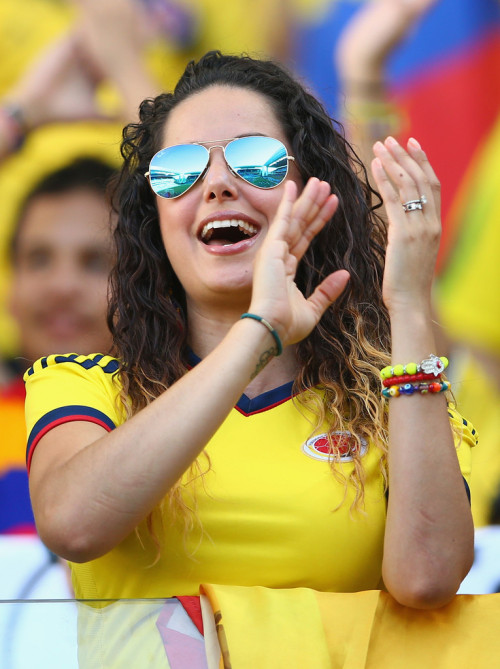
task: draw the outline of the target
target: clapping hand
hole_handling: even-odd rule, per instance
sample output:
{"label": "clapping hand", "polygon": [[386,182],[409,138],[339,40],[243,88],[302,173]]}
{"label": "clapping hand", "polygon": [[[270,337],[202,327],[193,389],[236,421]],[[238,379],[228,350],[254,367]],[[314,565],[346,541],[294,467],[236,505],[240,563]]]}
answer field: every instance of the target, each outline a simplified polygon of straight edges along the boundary
{"label": "clapping hand", "polygon": [[95,73],[81,57],[76,36],[72,33],[68,33],[50,45],[45,52],[38,57],[13,90],[7,94],[6,99],[21,107],[27,128],[31,129],[49,123],[71,122],[89,119],[103,119],[108,118],[99,108],[96,98],[96,91],[99,81]]}
{"label": "clapping hand", "polygon": [[328,183],[311,178],[301,194],[297,197],[297,185],[290,181],[285,183],[284,193],[278,211],[255,261],[251,310],[267,318],[278,331],[284,345],[296,343],[308,335],[317,324],[325,311],[343,291],[349,278],[348,271],[339,270],[326,277],[316,288],[311,296],[306,299],[294,282],[297,266],[312,240],[332,217],[338,205],[338,198],[332,194]]}
{"label": "clapping hand", "polygon": [[[390,137],[383,142],[377,142],[374,146],[375,157],[372,163],[372,173],[384,203],[388,221],[388,242],[383,283],[383,299],[390,313],[403,309],[423,309],[430,311],[432,285],[441,232],[440,207],[440,184],[423,150],[415,139],[409,139],[406,151],[394,138]],[[403,204],[414,201],[409,206]]]}

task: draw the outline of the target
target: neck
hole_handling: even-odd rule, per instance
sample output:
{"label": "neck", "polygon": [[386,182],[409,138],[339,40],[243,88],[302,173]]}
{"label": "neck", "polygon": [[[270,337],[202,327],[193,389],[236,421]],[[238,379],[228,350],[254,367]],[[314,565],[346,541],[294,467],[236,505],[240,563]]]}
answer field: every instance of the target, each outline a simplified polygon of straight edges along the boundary
{"label": "neck", "polygon": [[[217,310],[207,310],[191,304],[188,307],[188,343],[195,354],[199,357],[204,358],[221,342],[232,326],[239,318],[246,308],[236,309],[221,308]],[[285,348],[281,356],[272,359],[266,367],[252,380],[244,391],[247,396],[251,398],[278,387],[294,379],[297,372],[297,363],[295,353],[295,347],[291,346]]]}

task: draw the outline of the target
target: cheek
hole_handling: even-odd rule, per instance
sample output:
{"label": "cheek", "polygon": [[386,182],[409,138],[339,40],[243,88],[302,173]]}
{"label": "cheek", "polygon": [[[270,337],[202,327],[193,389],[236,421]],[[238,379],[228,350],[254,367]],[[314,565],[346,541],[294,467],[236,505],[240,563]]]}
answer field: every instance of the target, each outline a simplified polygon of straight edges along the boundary
{"label": "cheek", "polygon": [[34,281],[22,275],[18,275],[12,282],[9,297],[10,312],[17,316],[22,314],[22,309],[28,306],[32,303],[38,301],[38,297],[41,291],[41,281]]}
{"label": "cheek", "polygon": [[97,317],[100,317],[107,312],[108,298],[109,292],[108,279],[107,275],[95,275],[89,276],[85,283],[85,301]]}
{"label": "cheek", "polygon": [[266,191],[257,191],[257,193],[253,193],[253,200],[254,206],[265,214],[269,224],[272,224],[282,200],[284,190],[284,186],[283,184],[276,188]]}
{"label": "cheek", "polygon": [[[188,262],[193,250],[194,239],[192,229],[194,222],[194,216],[193,209],[189,207],[174,206],[167,216],[160,214],[159,224],[161,237],[165,251],[172,266],[176,272],[182,264]],[[176,201],[168,204],[178,204]]]}
{"label": "cheek", "polygon": [[182,196],[187,200],[183,201],[181,199],[168,202],[164,200],[158,205],[159,223],[161,236],[164,247],[167,251],[174,251],[183,235],[187,233],[194,218],[194,212],[193,207],[190,207],[186,196]]}

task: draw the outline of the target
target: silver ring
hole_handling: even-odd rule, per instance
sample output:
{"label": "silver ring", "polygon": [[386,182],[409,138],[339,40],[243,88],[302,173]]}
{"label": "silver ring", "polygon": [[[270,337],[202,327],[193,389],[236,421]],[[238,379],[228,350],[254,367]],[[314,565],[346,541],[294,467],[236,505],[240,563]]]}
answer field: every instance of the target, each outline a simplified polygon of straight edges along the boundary
{"label": "silver ring", "polygon": [[402,204],[404,211],[407,212],[418,210],[423,210],[423,205],[427,203],[427,199],[424,194],[418,199],[411,200]]}

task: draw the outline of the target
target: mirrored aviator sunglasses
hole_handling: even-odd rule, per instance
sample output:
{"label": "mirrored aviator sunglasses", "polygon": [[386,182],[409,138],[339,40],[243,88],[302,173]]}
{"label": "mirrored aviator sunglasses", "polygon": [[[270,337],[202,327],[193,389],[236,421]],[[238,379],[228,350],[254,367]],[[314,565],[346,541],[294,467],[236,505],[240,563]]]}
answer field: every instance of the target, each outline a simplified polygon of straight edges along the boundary
{"label": "mirrored aviator sunglasses", "polygon": [[250,184],[261,189],[271,189],[282,183],[288,174],[288,161],[295,158],[288,155],[286,148],[281,141],[267,136],[249,136],[230,140],[225,147],[217,144],[207,148],[201,144],[184,144],[168,147],[155,154],[151,160],[149,170],[145,175],[149,177],[152,190],[160,197],[170,199],[178,198],[189,190],[206,172],[209,162],[211,149],[221,148],[228,166],[231,172]]}

